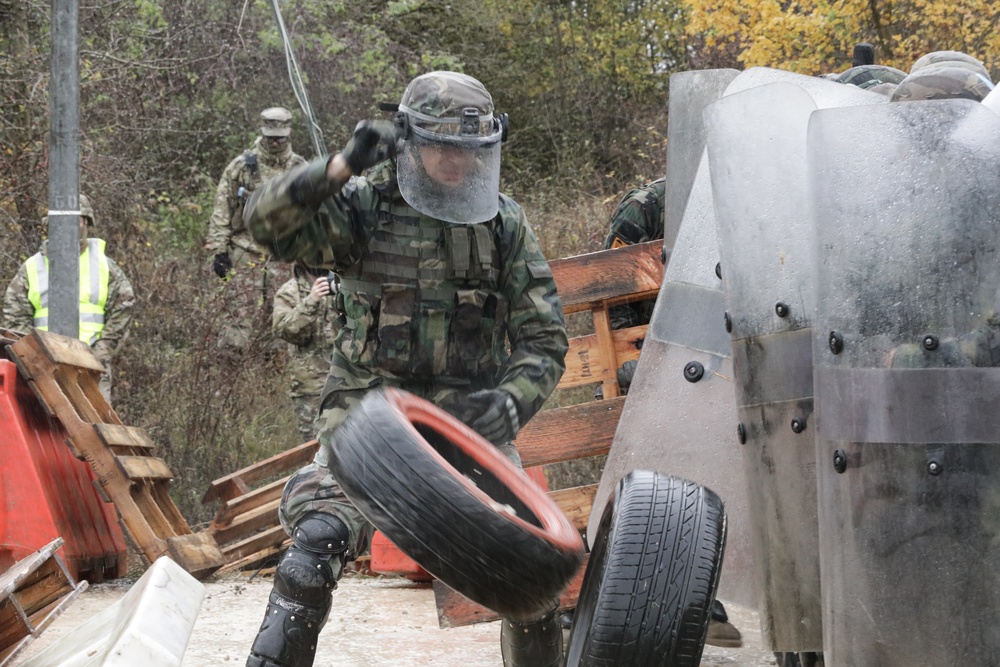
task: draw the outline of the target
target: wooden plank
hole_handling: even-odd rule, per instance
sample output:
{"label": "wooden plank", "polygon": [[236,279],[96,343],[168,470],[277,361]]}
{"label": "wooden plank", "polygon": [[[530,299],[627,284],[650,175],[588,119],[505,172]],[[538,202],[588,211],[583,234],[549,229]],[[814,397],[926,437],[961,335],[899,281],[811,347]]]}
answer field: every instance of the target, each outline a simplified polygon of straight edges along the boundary
{"label": "wooden plank", "polygon": [[166,541],[170,557],[194,577],[201,579],[220,568],[227,561],[214,538],[205,532],[170,537]]}
{"label": "wooden plank", "polygon": [[606,454],[610,447],[624,403],[624,396],[541,411],[521,430],[515,441],[524,467],[529,467]]}
{"label": "wooden plank", "polygon": [[122,473],[127,479],[135,481],[148,480],[172,480],[174,475],[170,468],[162,459],[146,456],[118,456],[114,458]]}
{"label": "wooden plank", "polygon": [[550,492],[548,495],[567,517],[575,528],[580,531],[585,530],[589,521],[589,517],[594,498],[597,492],[598,484],[587,485],[562,489]]}
{"label": "wooden plank", "polygon": [[[29,624],[34,628],[31,634],[27,635],[16,644],[0,651],[0,667],[6,667],[14,664],[14,659],[38,636],[61,615],[63,611],[73,603],[80,594],[87,589],[89,585],[87,581],[80,581],[71,592],[32,615],[29,620]],[[0,646],[4,645],[0,639]]]}
{"label": "wooden plank", "polygon": [[661,262],[662,240],[550,261],[550,265],[564,310],[567,314],[588,309],[592,303],[604,301],[609,305],[653,297],[658,293],[662,282],[663,266]]}
{"label": "wooden plank", "polygon": [[[432,585],[438,614],[439,628],[450,628],[459,627],[476,623],[499,620],[500,616],[495,612],[469,599],[463,595],[455,591],[435,578]],[[580,567],[560,597],[559,604],[559,610],[568,610],[576,607],[589,554],[586,554]]]}
{"label": "wooden plank", "polygon": [[97,423],[93,427],[103,442],[110,447],[127,447],[151,451],[156,447],[145,431],[140,428],[115,424]]}
{"label": "wooden plank", "polygon": [[225,501],[231,500],[249,491],[248,486],[256,482],[302,466],[311,461],[319,447],[318,441],[314,440],[308,442],[213,481],[202,498],[204,504],[220,498]]}
{"label": "wooden plank", "polygon": [[64,542],[63,538],[58,537],[47,545],[20,560],[8,569],[0,574],[0,603],[8,597],[33,573],[37,570],[63,546]]}
{"label": "wooden plank", "polygon": [[72,366],[96,372],[100,374],[104,372],[104,368],[93,354],[90,347],[79,339],[62,336],[43,331],[35,330],[27,337],[36,337],[40,348],[44,351],[53,364]]}
{"label": "wooden plank", "polygon": [[[248,568],[258,564],[265,560],[281,553],[287,549],[291,543],[291,539],[287,539],[278,544],[250,554],[241,558],[227,563],[218,570],[218,574],[222,574]],[[270,573],[274,573],[272,567]]]}
{"label": "wooden plank", "polygon": [[[617,368],[612,372],[601,351],[596,333],[572,338],[569,342],[569,349],[565,359],[566,369],[557,387],[562,389],[593,384],[612,377],[617,382]],[[648,327],[643,325],[611,332],[615,355],[619,367],[624,361],[638,360]]]}
{"label": "wooden plank", "polygon": [[290,477],[284,477],[249,493],[224,503],[213,520],[209,530],[218,530],[232,523],[237,517],[258,507],[280,498],[285,485]]}
{"label": "wooden plank", "polygon": [[279,524],[278,511],[280,496],[267,503],[242,514],[227,526],[214,529],[210,528],[207,532],[211,533],[219,544],[224,544],[243,539],[260,531]]}
{"label": "wooden plank", "polygon": [[276,526],[240,541],[223,546],[222,549],[226,562],[230,563],[260,551],[283,543],[288,537],[281,525]]}

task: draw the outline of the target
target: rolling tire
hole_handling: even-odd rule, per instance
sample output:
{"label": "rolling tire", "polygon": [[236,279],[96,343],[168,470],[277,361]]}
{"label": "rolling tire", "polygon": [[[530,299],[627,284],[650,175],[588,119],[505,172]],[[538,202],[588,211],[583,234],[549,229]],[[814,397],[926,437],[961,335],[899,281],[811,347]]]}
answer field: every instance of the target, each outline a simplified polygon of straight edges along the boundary
{"label": "rolling tire", "polygon": [[654,472],[634,471],[622,479],[602,516],[582,585],[568,641],[566,667],[699,667],[719,579],[726,534],[726,520],[723,502],[714,492],[696,484]]}
{"label": "rolling tire", "polygon": [[368,393],[336,431],[329,467],[348,498],[371,523],[419,565],[458,592],[512,620],[529,620],[551,610],[553,603],[579,567],[584,549],[580,535],[546,494],[492,445],[470,428],[427,401],[395,388]]}

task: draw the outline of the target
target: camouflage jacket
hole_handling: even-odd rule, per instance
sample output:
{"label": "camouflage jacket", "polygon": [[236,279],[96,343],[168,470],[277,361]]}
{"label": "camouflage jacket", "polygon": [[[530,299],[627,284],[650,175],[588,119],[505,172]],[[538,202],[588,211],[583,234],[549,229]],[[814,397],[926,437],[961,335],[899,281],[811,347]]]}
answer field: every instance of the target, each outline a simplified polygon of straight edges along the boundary
{"label": "camouflage jacket", "polygon": [[288,370],[291,380],[289,395],[293,398],[303,396],[318,396],[321,392],[330,369],[330,357],[337,328],[337,314],[333,307],[333,295],[319,300],[313,298],[310,294],[315,278],[306,274],[300,274],[286,282],[278,291],[275,298],[272,322],[272,328],[275,335],[289,343],[289,353]]}
{"label": "camouflage jacket", "polygon": [[369,172],[370,178],[353,178],[339,191],[326,177],[326,160],[318,160],[265,184],[248,203],[245,218],[254,238],[278,258],[337,271],[342,281],[337,308],[345,315],[332,360],[331,377],[343,389],[361,389],[385,382],[399,386],[421,382],[464,386],[470,390],[498,387],[510,393],[517,405],[522,425],[536,413],[562,376],[568,344],[562,308],[549,267],[521,208],[502,194],[496,218],[477,225],[450,224],[419,214],[401,198],[390,161]]}
{"label": "camouflage jacket", "polygon": [[[99,340],[92,346],[95,354],[102,363],[108,362],[127,335],[132,321],[135,298],[132,286],[122,270],[112,259],[108,256],[109,279],[107,299],[105,303],[105,323]],[[28,299],[29,288],[27,275],[28,259],[19,268],[6,290],[3,309],[4,323],[8,328],[27,333],[33,329],[34,307]],[[42,243],[39,253],[43,255],[47,254],[47,241]]]}
{"label": "camouflage jacket", "polygon": [[664,209],[665,179],[658,179],[631,191],[624,196],[612,216],[609,233],[604,244],[605,249],[646,242],[664,238]]}
{"label": "camouflage jacket", "polygon": [[[262,140],[259,136],[253,147],[231,161],[224,171],[218,185],[205,246],[212,255],[229,252],[235,247],[251,250],[264,256],[267,250],[255,243],[244,226],[242,216],[244,204],[258,184],[293,168],[306,163],[305,159],[291,151],[290,145],[283,156],[274,157],[260,146]],[[255,178],[247,164],[248,155],[255,156],[257,163],[257,177]],[[240,197],[240,188],[245,192]]]}

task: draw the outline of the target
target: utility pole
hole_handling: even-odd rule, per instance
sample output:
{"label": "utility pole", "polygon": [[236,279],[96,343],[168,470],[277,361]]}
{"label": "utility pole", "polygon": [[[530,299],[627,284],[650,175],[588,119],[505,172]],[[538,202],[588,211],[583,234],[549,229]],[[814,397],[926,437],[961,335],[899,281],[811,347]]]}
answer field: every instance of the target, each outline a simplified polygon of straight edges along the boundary
{"label": "utility pole", "polygon": [[79,320],[79,222],[80,218],[79,185],[80,158],[79,135],[78,4],[77,0],[52,0],[50,122],[49,190],[48,199],[48,251],[50,284],[48,291],[49,331],[74,338],[78,338]]}

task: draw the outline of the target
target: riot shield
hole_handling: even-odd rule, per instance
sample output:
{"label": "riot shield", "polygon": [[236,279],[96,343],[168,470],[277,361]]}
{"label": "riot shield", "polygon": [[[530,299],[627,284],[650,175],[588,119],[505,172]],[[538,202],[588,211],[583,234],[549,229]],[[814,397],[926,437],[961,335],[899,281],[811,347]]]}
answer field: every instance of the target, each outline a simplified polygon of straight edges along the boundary
{"label": "riot shield", "polygon": [[592,544],[608,498],[620,479],[633,470],[650,470],[685,478],[713,489],[725,503],[728,531],[718,597],[747,606],[755,605],[752,571],[749,523],[740,449],[734,433],[735,416],[730,351],[723,317],[725,306],[718,270],[718,257],[708,161],[703,154],[684,217],[654,310],[637,368],[593,504],[587,533]]}
{"label": "riot shield", "polygon": [[705,136],[702,112],[708,104],[718,99],[739,72],[732,69],[717,69],[674,73],[670,77],[669,87],[666,171],[668,176],[666,184],[664,219],[664,246],[669,251],[673,248],[705,145]]}
{"label": "riot shield", "polygon": [[1000,320],[996,311],[1000,272],[1000,118],[980,104],[966,100],[945,100],[817,111],[808,128],[808,176],[811,188],[810,209],[817,235],[817,307],[813,339],[824,639],[827,665],[992,665],[1000,654],[1000,539],[1000,367]]}
{"label": "riot shield", "polygon": [[706,108],[705,118],[732,349],[740,438],[746,449],[744,460],[749,496],[761,626],[767,646],[778,652],[813,652],[822,650],[819,559],[814,446],[811,335],[815,254],[806,208],[806,132],[810,114],[818,108],[813,94],[828,106],[887,103],[885,97],[842,84],[773,70],[750,70],[745,78],[780,82],[746,88],[743,74],[729,88],[742,91],[728,95]]}

